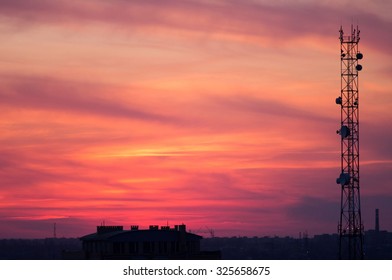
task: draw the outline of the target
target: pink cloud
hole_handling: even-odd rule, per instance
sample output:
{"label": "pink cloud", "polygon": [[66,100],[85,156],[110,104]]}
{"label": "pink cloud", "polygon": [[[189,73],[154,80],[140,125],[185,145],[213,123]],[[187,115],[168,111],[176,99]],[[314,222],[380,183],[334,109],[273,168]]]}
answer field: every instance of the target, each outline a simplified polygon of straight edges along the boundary
{"label": "pink cloud", "polygon": [[145,27],[170,29],[204,33],[216,33],[231,34],[235,36],[248,36],[254,38],[267,38],[272,42],[284,42],[288,40],[305,36],[315,36],[321,38],[336,39],[341,19],[350,19],[354,16],[359,22],[364,35],[368,39],[364,44],[384,52],[388,53],[392,46],[392,40],[389,35],[391,31],[391,22],[384,19],[357,6],[348,8],[346,5],[340,8],[336,6],[316,3],[299,3],[283,5],[268,5],[251,1],[229,1],[218,3],[172,0],[163,2],[151,1],[134,1],[130,2],[121,0],[108,1],[44,1],[2,0],[0,4],[3,16],[20,20],[30,27],[32,23],[70,24],[102,22],[115,25],[124,30],[132,30]]}
{"label": "pink cloud", "polygon": [[28,109],[45,110],[49,110],[82,114],[110,117],[114,117],[162,122],[171,122],[170,116],[164,116],[145,111],[132,104],[117,103],[109,98],[107,93],[96,85],[57,80],[48,78],[26,77],[16,77],[9,82],[7,81],[2,85],[3,89],[0,95],[2,101],[2,106],[9,106]]}
{"label": "pink cloud", "polygon": [[[339,187],[335,182],[339,169],[339,138],[335,132],[339,124],[339,108],[335,107],[333,90],[338,91],[338,59],[335,79],[320,74],[328,58],[318,59],[292,50],[310,43],[308,50],[321,46],[309,37],[316,37],[323,42],[333,42],[338,49],[338,17],[350,17],[346,9],[312,4],[277,6],[244,1],[227,1],[217,4],[193,1],[10,1],[0,0],[0,16],[4,29],[18,27],[23,31],[48,26],[60,32],[79,25],[74,31],[86,36],[88,27],[95,27],[124,33],[141,31],[148,36],[165,36],[136,63],[122,67],[136,68],[147,81],[135,87],[127,85],[139,82],[137,78],[123,81],[122,86],[105,83],[105,68],[100,72],[99,81],[75,82],[75,72],[66,70],[56,78],[55,67],[49,63],[52,73],[41,76],[15,74],[1,76],[0,94],[2,114],[0,147],[0,198],[4,206],[0,211],[1,218],[9,223],[8,232],[26,230],[34,236],[46,236],[47,229],[56,220],[76,235],[90,233],[103,218],[109,223],[135,224],[164,223],[168,220],[187,223],[191,229],[204,227],[206,223],[220,235],[297,234],[310,220],[318,234],[336,228]],[[361,140],[361,172],[365,202],[370,197],[364,212],[375,205],[379,197],[389,197],[391,136],[385,124],[372,124],[364,118]],[[357,10],[363,26],[364,46],[390,54],[390,22],[376,15]],[[177,68],[163,52],[149,58],[163,44],[172,49],[171,54],[184,51],[181,67]],[[277,59],[254,61],[252,51],[264,51]],[[291,72],[302,58],[307,60],[300,68],[309,67],[305,77]],[[150,72],[173,71],[173,77],[150,77]],[[292,53],[299,53],[301,58],[290,61],[288,72],[284,63]],[[161,59],[170,67],[145,67]],[[171,47],[173,37],[185,44],[180,47]],[[102,47],[110,56],[118,49]],[[92,54],[87,67],[93,68],[95,60]],[[331,106],[320,104],[330,95]],[[198,56],[194,64],[188,62],[194,53]],[[137,54],[141,53],[145,42],[141,42]],[[89,36],[84,45],[89,53]],[[16,57],[23,54],[8,50]],[[71,48],[68,40],[63,49]],[[126,36],[119,41],[127,44]],[[3,67],[2,72],[8,73],[8,67]],[[275,50],[280,45],[286,51]],[[320,71],[316,79],[312,72]],[[86,53],[75,51],[82,57]],[[323,52],[330,47],[323,45]],[[325,222],[317,222],[324,216]],[[381,200],[383,208],[386,200]]]}

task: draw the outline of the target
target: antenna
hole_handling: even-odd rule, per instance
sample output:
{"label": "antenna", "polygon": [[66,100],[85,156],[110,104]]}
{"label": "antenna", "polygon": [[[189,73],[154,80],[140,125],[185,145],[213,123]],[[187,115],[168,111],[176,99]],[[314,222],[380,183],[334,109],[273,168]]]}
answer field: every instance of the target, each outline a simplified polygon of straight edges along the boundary
{"label": "antenna", "polygon": [[209,228],[206,226],[206,228],[208,232],[209,233],[211,238],[214,238],[215,236],[215,231],[214,230]]}
{"label": "antenna", "polygon": [[211,238],[214,238],[215,236],[215,230],[210,228],[207,226],[204,227],[205,229],[204,231],[203,227],[200,227],[197,231],[194,232],[197,234],[203,233],[205,234],[209,234]]}
{"label": "antenna", "polygon": [[56,223],[54,223],[53,228],[53,238],[57,239],[55,238],[57,238],[56,229]]}
{"label": "antenna", "polygon": [[339,259],[363,259],[364,255],[363,248],[363,234],[364,230],[361,217],[359,174],[359,91],[358,74],[362,69],[362,65],[357,62],[363,58],[363,54],[358,51],[358,43],[360,39],[358,25],[355,29],[351,24],[351,34],[345,35],[342,26],[339,31],[341,48],[340,52],[341,68],[341,92],[339,97],[335,99],[336,104],[340,106],[341,123],[340,128],[337,132],[340,136],[341,148],[341,173],[335,182],[341,186],[341,197],[340,220],[338,225],[339,241]]}

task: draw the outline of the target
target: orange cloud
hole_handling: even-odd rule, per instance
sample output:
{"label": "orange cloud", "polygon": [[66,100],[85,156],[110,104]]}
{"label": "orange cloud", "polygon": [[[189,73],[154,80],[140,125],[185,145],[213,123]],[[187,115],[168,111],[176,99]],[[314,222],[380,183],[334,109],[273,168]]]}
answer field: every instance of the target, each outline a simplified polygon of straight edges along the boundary
{"label": "orange cloud", "polygon": [[[0,179],[1,219],[9,222],[1,237],[12,237],[16,231],[23,236],[44,237],[54,221],[66,236],[78,236],[89,233],[103,220],[108,224],[148,224],[185,223],[192,229],[204,227],[214,228],[217,235],[278,235],[296,234],[309,224],[316,233],[330,232],[336,229],[334,209],[340,193],[334,180],[339,172],[339,138],[335,132],[340,123],[339,109],[333,101],[339,93],[339,45],[335,12],[344,16],[347,12],[334,5],[304,4],[297,6],[270,5],[248,1],[234,2],[165,1],[165,5],[150,1],[132,1],[131,5],[116,1],[85,1],[81,3],[66,1],[0,1],[1,10],[0,83]],[[358,10],[363,17],[364,70],[361,74],[361,176],[364,186],[364,197],[369,199],[368,207],[375,207],[378,197],[384,207],[389,207],[381,198],[390,196],[391,133],[386,129],[392,117],[388,108],[390,82],[382,69],[391,69],[388,36],[388,21],[384,14],[371,14]],[[377,29],[378,39],[373,41],[372,29]],[[307,215],[312,208],[318,209],[313,216]],[[323,222],[318,221],[318,216],[326,216]],[[379,181],[376,187],[370,188],[374,181]]]}

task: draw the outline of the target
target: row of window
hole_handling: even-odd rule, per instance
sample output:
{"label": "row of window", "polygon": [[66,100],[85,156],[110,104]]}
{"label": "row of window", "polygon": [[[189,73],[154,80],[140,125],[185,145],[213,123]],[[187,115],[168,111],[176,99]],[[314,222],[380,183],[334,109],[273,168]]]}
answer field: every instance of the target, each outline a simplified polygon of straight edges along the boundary
{"label": "row of window", "polygon": [[91,241],[84,243],[84,251],[92,253],[112,253],[117,255],[134,254],[149,254],[153,253],[160,254],[174,254],[179,252],[187,248],[193,251],[197,250],[198,246],[190,242],[186,242],[185,248],[180,248],[180,242],[176,241],[166,242],[165,241],[153,242],[148,241],[142,242],[115,242]]}

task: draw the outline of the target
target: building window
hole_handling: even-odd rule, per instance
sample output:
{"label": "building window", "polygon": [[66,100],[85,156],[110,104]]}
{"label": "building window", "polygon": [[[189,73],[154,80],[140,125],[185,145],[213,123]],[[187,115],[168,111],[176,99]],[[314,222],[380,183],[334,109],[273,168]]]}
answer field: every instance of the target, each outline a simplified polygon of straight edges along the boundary
{"label": "building window", "polygon": [[150,253],[151,250],[151,246],[150,242],[143,242],[143,253]]}
{"label": "building window", "polygon": [[113,253],[116,254],[124,254],[125,252],[125,244],[122,242],[117,242],[113,243]]}
{"label": "building window", "polygon": [[171,244],[171,253],[175,253],[176,246],[175,245],[176,242],[172,241]]}
{"label": "building window", "polygon": [[129,252],[132,254],[137,253],[138,249],[137,251],[137,243],[135,242],[129,242]]}

